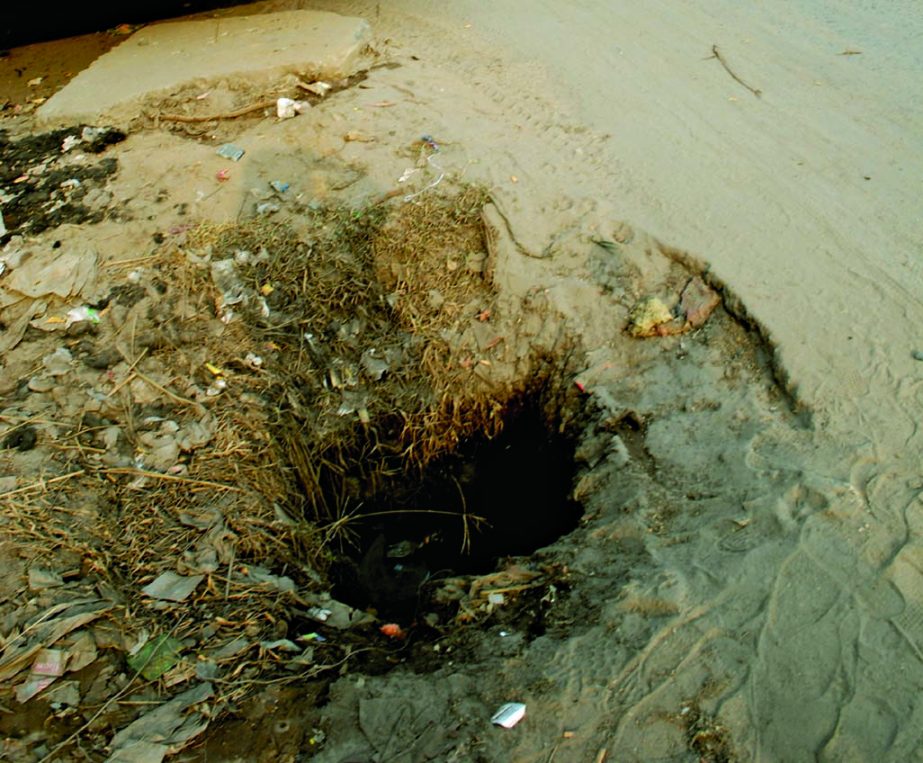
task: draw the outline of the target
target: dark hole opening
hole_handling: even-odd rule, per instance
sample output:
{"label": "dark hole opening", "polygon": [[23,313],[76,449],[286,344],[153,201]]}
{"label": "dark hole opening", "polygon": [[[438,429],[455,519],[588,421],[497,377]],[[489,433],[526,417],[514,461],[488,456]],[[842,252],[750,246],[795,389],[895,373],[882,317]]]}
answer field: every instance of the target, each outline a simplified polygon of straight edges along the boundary
{"label": "dark hole opening", "polygon": [[504,557],[527,556],[576,528],[584,509],[570,497],[574,473],[574,442],[549,421],[539,404],[527,402],[511,411],[501,435],[493,439],[475,438],[460,445],[456,452],[432,463],[423,476],[368,498],[361,507],[356,542],[332,571],[334,597],[361,609],[374,609],[380,617],[408,622],[427,605],[427,595],[441,579],[458,575],[489,573]]}

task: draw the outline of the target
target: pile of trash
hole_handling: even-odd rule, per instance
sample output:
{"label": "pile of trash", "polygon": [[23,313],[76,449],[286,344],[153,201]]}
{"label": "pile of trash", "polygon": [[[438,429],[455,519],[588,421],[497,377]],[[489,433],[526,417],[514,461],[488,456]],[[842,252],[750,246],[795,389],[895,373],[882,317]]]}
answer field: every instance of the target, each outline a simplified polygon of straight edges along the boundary
{"label": "pile of trash", "polygon": [[[299,231],[259,215],[238,225],[178,227],[149,255],[112,264],[65,234],[55,247],[14,236],[0,254],[4,360],[0,438],[3,477],[0,481],[0,556],[10,571],[0,595],[0,701],[5,707],[40,706],[29,729],[6,729],[5,755],[24,760],[62,759],[74,743],[108,752],[110,761],[158,761],[182,748],[266,681],[301,681],[346,669],[357,633],[400,649],[406,625],[384,623],[331,597],[325,572],[367,495],[452,448],[475,431],[490,434],[503,426],[498,413],[515,386],[504,364],[479,214],[487,198],[479,189],[461,189],[397,207],[317,208]],[[460,579],[445,600],[465,609],[457,624],[473,618],[476,609],[497,607],[504,591],[482,593]],[[147,702],[172,698],[146,713]]]}

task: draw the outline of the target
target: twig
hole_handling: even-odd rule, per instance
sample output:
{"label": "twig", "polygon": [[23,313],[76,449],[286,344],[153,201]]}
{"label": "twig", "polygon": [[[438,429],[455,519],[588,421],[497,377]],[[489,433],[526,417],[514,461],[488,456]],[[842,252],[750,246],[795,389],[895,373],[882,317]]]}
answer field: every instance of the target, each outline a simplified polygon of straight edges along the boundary
{"label": "twig", "polygon": [[[177,482],[205,487],[211,487],[233,492],[242,492],[241,488],[210,481],[198,480],[139,469],[126,467],[101,469],[102,474],[119,474],[153,478],[165,481]],[[0,496],[3,497],[9,494],[4,494]]]}
{"label": "twig", "polygon": [[84,470],[78,470],[68,474],[49,479],[42,479],[30,485],[0,494],[0,499],[4,499],[19,494],[36,490],[42,490],[46,489],[48,485],[55,483],[61,482],[86,473]]}
{"label": "twig", "polygon": [[137,376],[133,371],[134,369],[146,355],[149,348],[145,348],[143,352],[138,357],[129,367],[127,370],[125,378],[114,387],[106,397],[110,397],[117,393],[123,386],[131,382]]}
{"label": "twig", "polygon": [[228,572],[224,596],[226,601],[229,597],[234,560],[236,553],[236,544],[231,546],[231,553],[228,565]]}
{"label": "twig", "polygon": [[716,58],[722,66],[732,78],[751,92],[758,98],[761,97],[762,91],[753,87],[740,78],[730,67],[720,52],[717,45],[712,45],[712,51],[713,55],[708,58]]}
{"label": "twig", "polygon": [[272,99],[259,102],[243,108],[230,112],[208,115],[203,115],[159,114],[158,118],[163,120],[186,123],[196,123],[235,118],[257,111],[272,107],[276,104],[276,99]]}
{"label": "twig", "polygon": [[135,370],[134,374],[172,399],[176,402],[198,408],[203,407],[201,403],[185,398],[172,392],[163,386],[154,381],[139,370]]}
{"label": "twig", "polygon": [[109,268],[124,267],[140,263],[146,263],[158,259],[159,255],[154,253],[153,255],[149,255],[104,263],[103,267]]}
{"label": "twig", "polygon": [[397,188],[386,192],[384,192],[378,196],[373,198],[369,204],[371,206],[377,206],[389,200],[400,196],[404,193],[404,189]]}

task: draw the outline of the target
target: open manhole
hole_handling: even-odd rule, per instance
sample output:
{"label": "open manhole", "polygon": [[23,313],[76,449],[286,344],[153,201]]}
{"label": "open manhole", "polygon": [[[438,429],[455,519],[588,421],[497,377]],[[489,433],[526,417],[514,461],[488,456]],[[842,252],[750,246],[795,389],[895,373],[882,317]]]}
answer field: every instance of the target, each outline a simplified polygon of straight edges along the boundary
{"label": "open manhole", "polygon": [[502,601],[507,614],[543,588],[531,570],[485,587],[474,582],[553,542],[577,526],[582,510],[572,498],[576,389],[566,383],[573,350],[563,338],[553,352],[517,334],[518,316],[504,316],[493,287],[490,237],[483,211],[490,198],[480,188],[462,187],[451,193],[432,194],[391,211],[380,207],[307,209],[300,232],[270,222],[199,231],[197,245],[214,253],[210,267],[225,310],[241,315],[251,337],[271,348],[273,372],[265,393],[275,412],[273,431],[296,487],[286,509],[304,528],[302,557],[326,574],[333,599],[357,611],[422,635],[454,623],[480,621],[486,606]]}
{"label": "open manhole", "polygon": [[509,404],[502,433],[495,437],[475,436],[460,445],[454,453],[436,459],[421,473],[400,474],[385,488],[356,504],[352,537],[344,547],[344,556],[333,566],[334,596],[360,609],[375,611],[382,619],[416,623],[435,616],[441,582],[460,575],[480,575],[491,572],[507,557],[528,556],[576,527],[583,509],[570,497],[574,470],[572,441],[556,429],[537,399],[524,397]]}

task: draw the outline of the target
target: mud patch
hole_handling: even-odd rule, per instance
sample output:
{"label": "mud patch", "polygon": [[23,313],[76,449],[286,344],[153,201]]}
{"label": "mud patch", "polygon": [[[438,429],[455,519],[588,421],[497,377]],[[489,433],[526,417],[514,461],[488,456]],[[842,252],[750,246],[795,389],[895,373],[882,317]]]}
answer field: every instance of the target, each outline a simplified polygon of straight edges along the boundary
{"label": "mud patch", "polygon": [[5,132],[0,131],[0,194],[5,232],[0,227],[0,243],[4,243],[13,235],[34,235],[65,223],[100,222],[113,198],[105,189],[107,180],[117,172],[118,162],[113,156],[93,162],[86,154],[97,155],[125,139],[125,134],[114,129],[79,126],[10,141]]}

